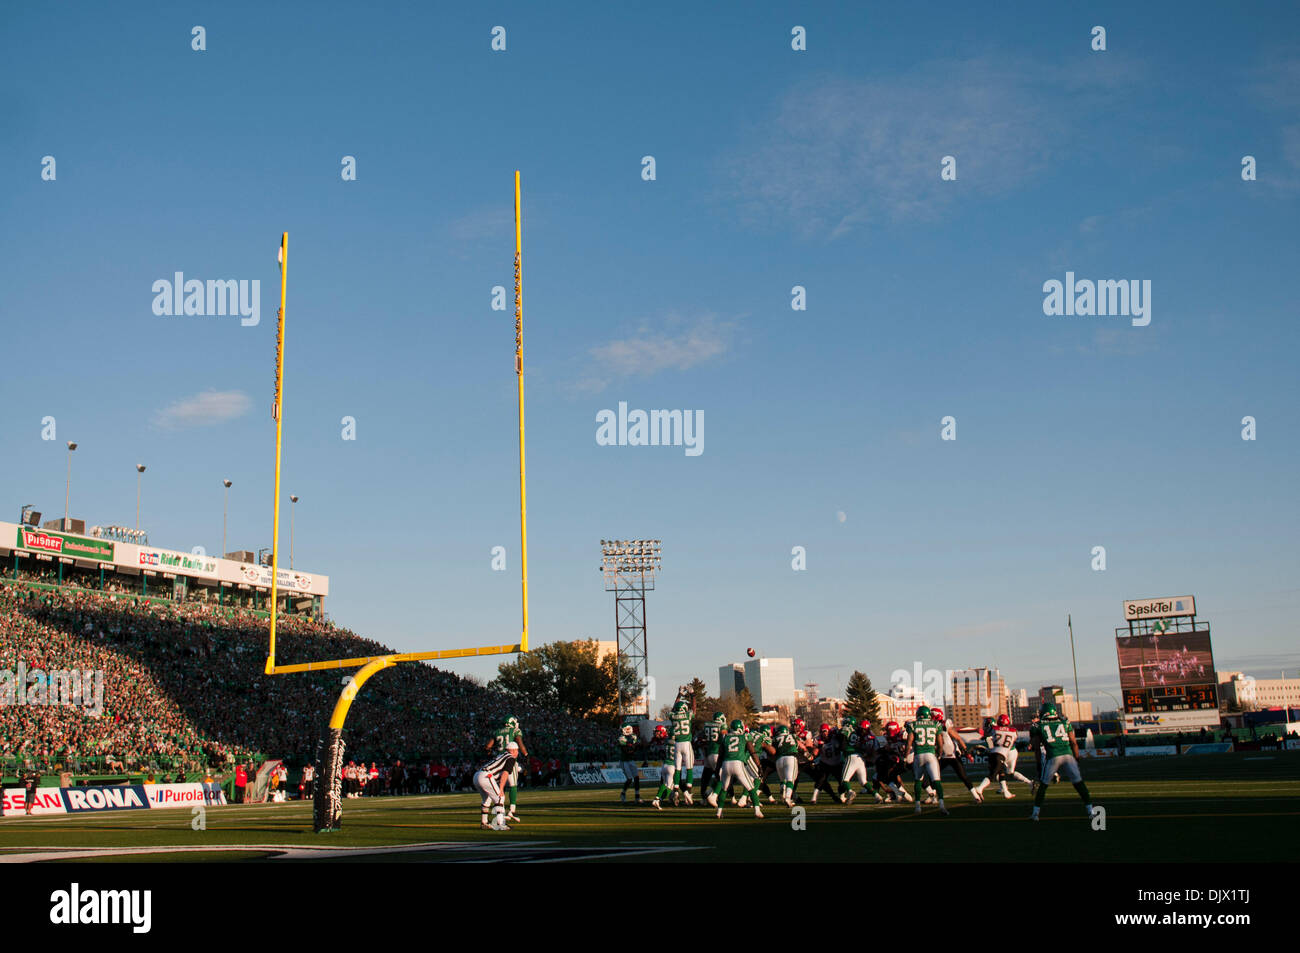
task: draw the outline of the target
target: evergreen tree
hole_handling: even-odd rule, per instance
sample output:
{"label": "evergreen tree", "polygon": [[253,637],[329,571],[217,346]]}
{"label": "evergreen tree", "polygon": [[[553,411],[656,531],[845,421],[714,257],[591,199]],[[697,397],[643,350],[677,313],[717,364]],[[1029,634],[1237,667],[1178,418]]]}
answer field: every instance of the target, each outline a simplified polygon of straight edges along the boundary
{"label": "evergreen tree", "polygon": [[871,724],[874,730],[879,727],[879,702],[868,675],[855,670],[850,677],[846,691],[845,712],[857,723],[866,718]]}

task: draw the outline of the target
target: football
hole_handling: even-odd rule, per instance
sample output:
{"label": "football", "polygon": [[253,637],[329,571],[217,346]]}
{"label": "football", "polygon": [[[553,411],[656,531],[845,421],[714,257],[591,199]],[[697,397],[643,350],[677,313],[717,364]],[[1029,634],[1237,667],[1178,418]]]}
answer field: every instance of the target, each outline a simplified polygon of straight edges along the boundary
{"label": "football", "polygon": [[754,648],[751,647],[747,649],[747,653],[748,657],[753,658],[756,654]]}

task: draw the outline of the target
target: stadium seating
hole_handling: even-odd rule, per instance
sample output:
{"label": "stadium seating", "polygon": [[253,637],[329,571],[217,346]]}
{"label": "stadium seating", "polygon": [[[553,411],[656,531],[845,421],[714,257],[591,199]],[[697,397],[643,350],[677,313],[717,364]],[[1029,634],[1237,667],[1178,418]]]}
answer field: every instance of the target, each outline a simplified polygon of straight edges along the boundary
{"label": "stadium seating", "polygon": [[[104,672],[103,714],[97,719],[74,707],[17,705],[0,706],[0,756],[52,771],[79,761],[121,770],[148,768],[196,770],[270,755],[298,766],[309,761],[348,672],[338,670],[268,677],[263,672],[267,640],[267,623],[248,611],[195,603],[173,603],[69,589],[41,588],[0,582],[0,669],[90,669]],[[387,763],[399,757],[405,762],[478,760],[486,737],[510,713],[520,718],[531,753],[568,760],[586,760],[606,753],[607,731],[583,721],[510,700],[494,690],[425,664],[401,664],[379,674],[360,693],[348,718],[347,757]],[[283,663],[390,653],[390,649],[333,624],[300,617],[282,617],[277,624],[277,660]]]}

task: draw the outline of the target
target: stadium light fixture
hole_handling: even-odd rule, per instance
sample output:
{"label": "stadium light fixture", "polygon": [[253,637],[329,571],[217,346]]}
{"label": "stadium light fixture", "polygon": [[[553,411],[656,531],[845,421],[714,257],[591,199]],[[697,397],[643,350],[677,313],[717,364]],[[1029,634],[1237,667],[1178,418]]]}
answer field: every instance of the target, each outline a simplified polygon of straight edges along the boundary
{"label": "stadium light fixture", "polygon": [[137,509],[135,525],[135,529],[139,531],[140,515],[141,483],[141,475],[146,469],[146,465],[140,464],[136,464],[137,474]]}
{"label": "stadium light fixture", "polygon": [[[290,569],[293,570],[294,556],[294,518],[296,507],[291,506],[291,541],[290,564]],[[290,497],[291,504],[296,504],[300,498],[296,495],[291,494]]]}
{"label": "stadium light fixture", "polygon": [[225,488],[225,496],[223,508],[223,527],[222,558],[226,557],[227,533],[227,521],[228,509],[229,489],[232,485],[232,481],[228,479],[223,479],[223,484]]}
{"label": "stadium light fixture", "polygon": [[64,531],[68,531],[69,513],[70,487],[70,477],[71,455],[77,448],[77,443],[70,441],[67,444],[68,453],[67,464],[67,481],[65,489],[65,515],[62,528]]}

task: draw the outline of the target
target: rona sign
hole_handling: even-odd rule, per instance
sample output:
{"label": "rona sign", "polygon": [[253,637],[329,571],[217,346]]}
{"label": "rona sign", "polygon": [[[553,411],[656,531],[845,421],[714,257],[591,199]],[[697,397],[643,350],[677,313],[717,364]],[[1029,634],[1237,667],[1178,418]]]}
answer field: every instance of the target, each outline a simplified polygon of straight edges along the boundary
{"label": "rona sign", "polygon": [[1184,596],[1130,601],[1124,601],[1124,619],[1130,622],[1146,619],[1195,616],[1195,605],[1193,596]]}

